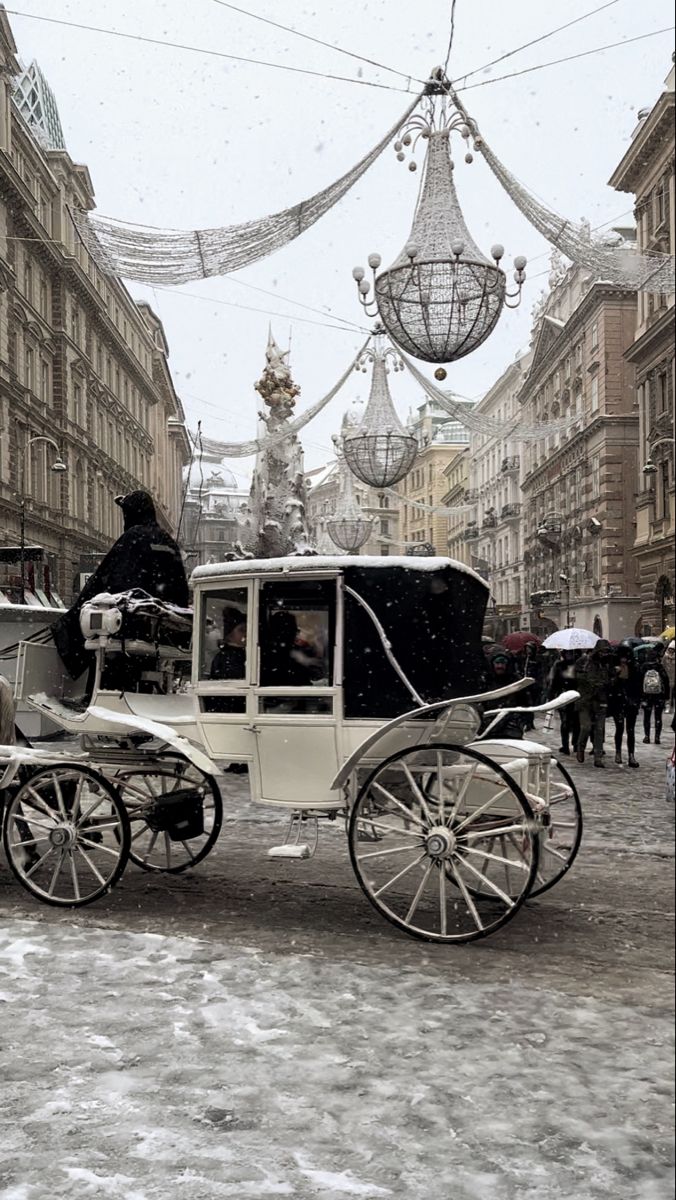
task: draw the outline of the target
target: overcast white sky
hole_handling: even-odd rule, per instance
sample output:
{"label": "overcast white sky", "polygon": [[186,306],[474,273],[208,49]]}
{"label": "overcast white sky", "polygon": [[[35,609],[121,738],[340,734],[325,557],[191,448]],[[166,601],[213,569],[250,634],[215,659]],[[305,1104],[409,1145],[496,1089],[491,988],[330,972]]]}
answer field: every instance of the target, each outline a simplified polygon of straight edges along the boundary
{"label": "overcast white sky", "polygon": [[[21,60],[37,59],[55,92],[69,152],[90,168],[100,212],[130,221],[179,228],[225,225],[277,211],[314,193],[350,168],[380,137],[409,103],[404,93],[317,78],[51,25],[9,13]],[[322,327],[322,317],[288,303],[289,298],[364,325],[350,269],[377,249],[387,265],[406,242],[419,182],[388,150],[350,194],[316,226],[282,251],[236,275],[164,290],[130,286],[134,296],[148,298],[167,328],[174,377],[192,428],[199,418],[208,437],[241,440],[254,435],[258,398],[251,385],[261,374],[269,321],[281,345],[292,335],[291,367],[302,390],[299,411],[329,389],[362,343],[360,334]],[[668,34],[501,82],[488,83],[493,77],[672,25],[670,0],[618,0],[613,6],[473,79],[485,85],[464,93],[467,105],[503,162],[526,184],[561,213],[597,225],[628,214],[632,198],[614,193],[605,183],[626,148],[639,108],[656,101],[669,68],[674,35]],[[223,8],[214,0],[9,0],[7,8],[113,29],[400,86],[402,80]],[[451,0],[237,0],[240,6],[422,78],[445,57]],[[525,252],[530,262],[522,309],[504,313],[498,329],[478,351],[449,368],[448,385],[464,396],[481,396],[529,338],[531,307],[546,283],[548,246],[519,214],[481,161],[457,169],[456,180],[468,227],[485,252],[496,239],[504,243],[509,257]],[[450,75],[455,78],[602,3],[598,0],[570,0],[565,4],[533,0],[458,0]],[[364,397],[369,377],[356,373],[341,395],[303,434],[307,467],[330,458],[331,438],[349,401]],[[411,377],[396,375],[391,386],[400,413],[421,399]],[[249,463],[241,460],[230,465],[244,478]],[[274,297],[255,292],[244,284],[268,289]]]}

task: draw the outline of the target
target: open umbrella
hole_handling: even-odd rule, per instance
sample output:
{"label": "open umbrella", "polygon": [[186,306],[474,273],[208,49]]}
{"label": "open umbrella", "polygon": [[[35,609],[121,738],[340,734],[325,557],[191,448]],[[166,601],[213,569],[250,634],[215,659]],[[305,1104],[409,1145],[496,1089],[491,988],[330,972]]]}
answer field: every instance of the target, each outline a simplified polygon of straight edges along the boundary
{"label": "open umbrella", "polygon": [[669,642],[673,640],[676,636],[676,627],[673,625],[666,627],[660,636],[664,641]]}
{"label": "open umbrella", "polygon": [[543,643],[545,649],[571,650],[584,649],[593,649],[599,640],[598,636],[594,633],[585,629],[573,627],[559,630],[549,636]]}
{"label": "open umbrella", "polygon": [[518,631],[505,635],[502,639],[502,646],[514,653],[520,653],[530,643],[537,646],[541,645],[541,639],[536,635],[528,631]]}

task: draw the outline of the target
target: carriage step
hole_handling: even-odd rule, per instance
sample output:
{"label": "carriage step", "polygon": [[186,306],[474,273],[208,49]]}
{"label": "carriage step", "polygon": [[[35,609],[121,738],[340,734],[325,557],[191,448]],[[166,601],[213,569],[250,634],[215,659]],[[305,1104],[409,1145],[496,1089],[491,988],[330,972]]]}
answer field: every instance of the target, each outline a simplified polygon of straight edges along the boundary
{"label": "carriage step", "polygon": [[271,847],[267,853],[268,858],[299,859],[308,859],[313,855],[310,846],[306,843],[299,843],[295,844],[284,844]]}

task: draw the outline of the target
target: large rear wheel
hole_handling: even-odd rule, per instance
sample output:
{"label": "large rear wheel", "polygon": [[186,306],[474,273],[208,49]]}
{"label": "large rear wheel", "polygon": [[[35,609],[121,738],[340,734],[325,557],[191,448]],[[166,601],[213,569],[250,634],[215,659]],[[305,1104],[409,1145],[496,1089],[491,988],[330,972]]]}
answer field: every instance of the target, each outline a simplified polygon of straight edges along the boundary
{"label": "large rear wheel", "polygon": [[[502,766],[470,747],[439,743],[397,752],[377,767],[364,782],[352,810],[349,827],[349,848],[354,871],[368,899],[385,918],[414,937],[437,942],[468,942],[488,935],[510,921],[528,896],[536,876],[541,828],[523,791]],[[373,843],[374,833],[380,837],[376,847]]]}

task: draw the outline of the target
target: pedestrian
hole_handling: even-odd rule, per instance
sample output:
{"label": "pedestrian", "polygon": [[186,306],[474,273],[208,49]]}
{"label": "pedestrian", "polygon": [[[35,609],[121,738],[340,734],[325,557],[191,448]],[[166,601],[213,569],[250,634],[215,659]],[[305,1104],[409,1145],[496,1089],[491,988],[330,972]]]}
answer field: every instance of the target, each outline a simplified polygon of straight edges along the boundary
{"label": "pedestrian", "polygon": [[592,740],[594,767],[603,768],[605,728],[610,687],[613,676],[611,660],[612,652],[609,641],[600,638],[593,650],[578,660],[574,670],[575,689],[580,693],[580,699],[575,703],[580,722],[580,730],[577,747],[577,760],[582,764],[585,760],[585,749],[588,738]]}
{"label": "pedestrian", "polygon": [[639,768],[635,755],[635,728],[640,708],[642,695],[642,677],[631,649],[626,647],[620,647],[617,652],[617,663],[610,690],[608,711],[615,723],[615,763],[622,766],[622,746],[625,730],[626,736],[629,767]]}
{"label": "pedestrian", "polygon": [[664,655],[663,662],[669,681],[669,696],[666,711],[671,710],[673,713],[675,706],[675,691],[676,669],[676,649],[673,639],[667,647]]}
{"label": "pedestrian", "polygon": [[[575,689],[575,664],[580,656],[581,652],[572,650],[564,650],[552,667],[549,677],[547,693],[547,700],[554,700],[563,692]],[[561,733],[561,745],[558,752],[568,756],[572,747],[575,752],[578,743],[580,730],[579,717],[575,704],[570,704],[559,710]]]}
{"label": "pedestrian", "polygon": [[652,718],[654,713],[654,744],[659,745],[661,741],[662,723],[662,716],[666,702],[670,693],[669,675],[661,661],[661,657],[656,647],[651,646],[646,656],[642,671],[642,695],[644,715],[644,743],[649,744],[651,740],[651,728]]}
{"label": "pedestrian", "polygon": [[[484,648],[489,652],[486,654],[488,671],[487,690],[497,690],[515,682],[520,676],[519,668],[514,656],[509,650],[497,646]],[[527,714],[508,713],[495,728],[492,732],[492,736],[499,737],[522,739]],[[515,704],[514,696],[508,695],[490,702],[489,709],[508,708]],[[522,700],[517,700],[516,703],[520,704]]]}

